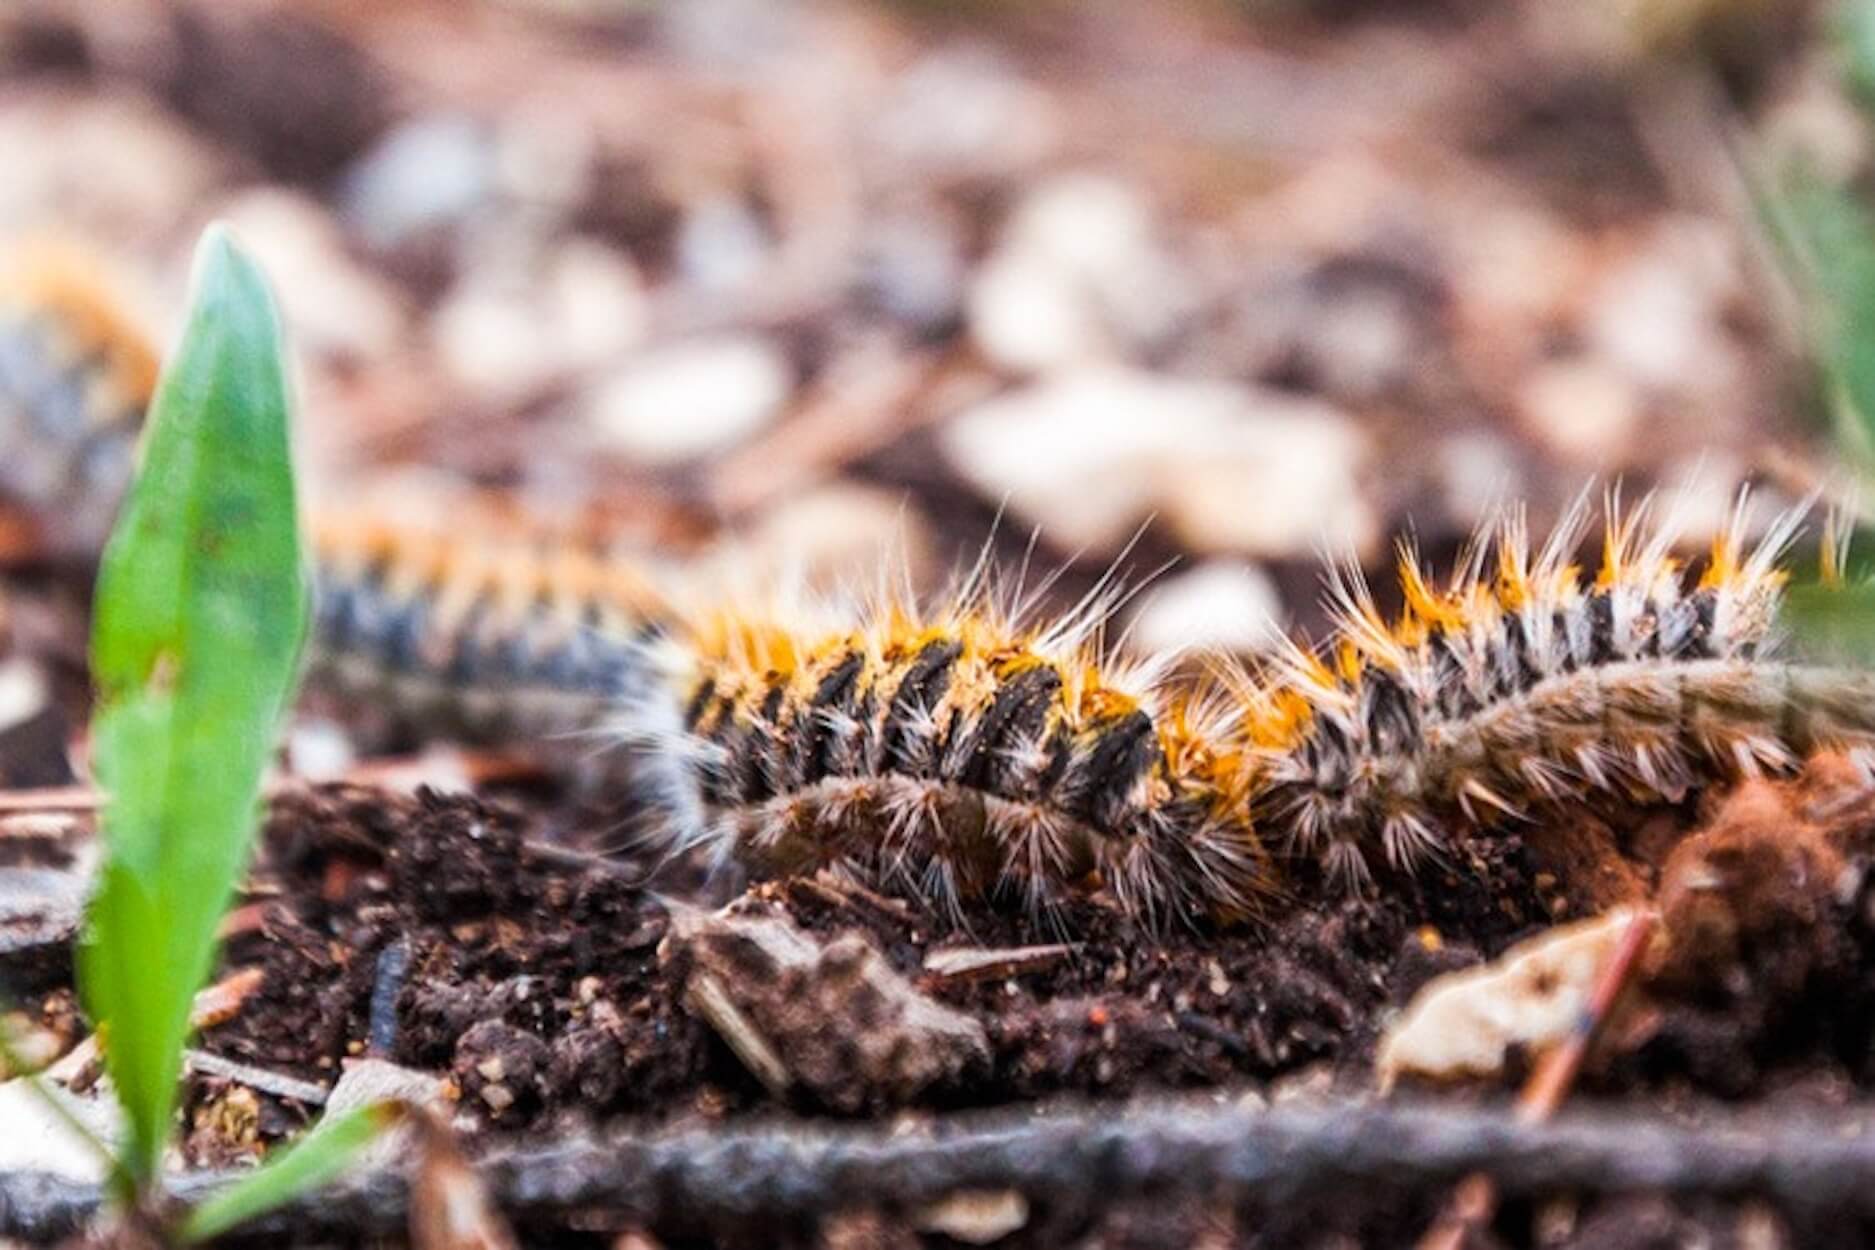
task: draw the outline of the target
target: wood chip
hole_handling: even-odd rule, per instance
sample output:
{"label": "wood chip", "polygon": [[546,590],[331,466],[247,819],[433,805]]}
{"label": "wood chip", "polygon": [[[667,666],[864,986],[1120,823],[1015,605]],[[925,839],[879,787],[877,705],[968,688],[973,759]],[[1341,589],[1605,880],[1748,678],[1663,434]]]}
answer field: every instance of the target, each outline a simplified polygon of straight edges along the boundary
{"label": "wood chip", "polygon": [[325,1086],[197,1050],[187,1050],[184,1057],[187,1069],[199,1074],[226,1079],[260,1092],[314,1106],[322,1106],[327,1102],[328,1092]]}
{"label": "wood chip", "polygon": [[266,979],[262,968],[251,967],[238,970],[196,995],[191,1016],[191,1026],[200,1029],[224,1023],[238,1015],[247,998],[257,991]]}
{"label": "wood chip", "polygon": [[720,980],[708,973],[698,973],[691,978],[686,990],[686,1004],[714,1028],[749,1070],[777,1098],[785,1096],[792,1082],[786,1065],[746,1014],[742,1012]]}
{"label": "wood chip", "polygon": [[1005,948],[957,947],[928,951],[923,963],[924,970],[936,984],[990,979],[1035,972],[1055,965],[1078,948],[1077,942]]}
{"label": "wood chip", "polygon": [[914,919],[913,909],[902,900],[880,894],[855,882],[824,871],[812,877],[796,877],[787,881],[787,889],[798,898],[808,898],[833,907],[864,910],[895,923],[903,923]]}
{"label": "wood chip", "polygon": [[79,812],[97,811],[104,806],[105,797],[102,791],[92,786],[73,785],[0,792],[0,813],[49,813],[66,811]]}

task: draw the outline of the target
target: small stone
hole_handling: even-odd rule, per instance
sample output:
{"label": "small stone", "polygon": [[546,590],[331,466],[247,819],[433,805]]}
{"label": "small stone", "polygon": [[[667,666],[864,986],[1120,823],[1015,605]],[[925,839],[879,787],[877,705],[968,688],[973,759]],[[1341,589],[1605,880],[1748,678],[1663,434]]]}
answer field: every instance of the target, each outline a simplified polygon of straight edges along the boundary
{"label": "small stone", "polygon": [[727,540],[704,557],[698,573],[705,586],[720,575],[725,585],[782,574],[811,590],[842,594],[873,585],[881,567],[903,570],[913,585],[923,585],[937,568],[929,524],[896,493],[840,481],[783,499],[766,510],[744,535]]}
{"label": "small stone", "polygon": [[1272,579],[1258,567],[1238,561],[1212,560],[1167,579],[1146,594],[1130,626],[1133,640],[1144,654],[1164,654],[1184,650],[1196,651],[1245,652],[1261,649],[1280,636],[1281,599]]}
{"label": "small stone", "polygon": [[1754,145],[1769,162],[1768,168],[1805,168],[1824,185],[1839,186],[1854,183],[1868,167],[1870,152],[1869,119],[1840,85],[1838,69],[1830,56],[1820,55],[1793,75],[1753,127]]}
{"label": "small stone", "polygon": [[1730,389],[1739,374],[1739,359],[1727,340],[1722,319],[1726,308],[1745,288],[1732,233],[1718,222],[1683,216],[1663,220],[1634,249],[1602,275],[1586,309],[1583,333],[1592,349],[1641,385],[1661,388],[1692,386],[1705,393]]}
{"label": "small stone", "polygon": [[287,737],[286,750],[288,765],[294,775],[310,781],[321,782],[337,781],[345,776],[357,763],[357,753],[346,730],[335,721],[327,719],[304,719],[293,724]]}
{"label": "small stone", "polygon": [[[151,240],[175,237],[196,219],[202,207],[232,175],[226,155],[200,139],[171,113],[143,96],[120,90],[36,90],[15,79],[0,106],[0,152],[6,153],[6,175],[0,179],[0,229],[52,221],[88,237],[147,247]],[[126,176],[126,162],[136,162],[137,176]]]}
{"label": "small stone", "polygon": [[1119,357],[1149,344],[1171,330],[1191,298],[1174,263],[1157,242],[1150,206],[1129,184],[1097,175],[1079,174],[1052,179],[1027,195],[1010,218],[998,248],[979,273],[969,299],[971,332],[977,345],[996,365],[1015,373],[1040,372],[1100,357]]}
{"label": "small stone", "polygon": [[791,366],[778,348],[766,339],[750,335],[726,335],[673,344],[642,355],[602,382],[588,398],[585,415],[594,440],[605,450],[619,453],[644,466],[662,467],[685,463],[736,444],[776,418],[794,386]]}
{"label": "small stone", "polygon": [[1320,263],[1283,269],[1244,293],[1235,308],[1236,327],[1229,349],[1257,377],[1281,377],[1288,386],[1344,400],[1371,402],[1396,394],[1406,387],[1427,352],[1434,322],[1443,315],[1442,299],[1430,281],[1403,263],[1336,256]]}
{"label": "small stone", "polygon": [[496,155],[488,127],[478,119],[460,114],[430,114],[407,121],[386,133],[345,173],[337,200],[346,221],[371,248],[390,251],[424,231],[458,226],[489,198],[496,171]]}
{"label": "small stone", "polygon": [[24,1073],[36,1072],[51,1064],[69,1049],[70,1037],[40,1025],[25,1012],[11,1011],[0,1015],[0,1042],[4,1042],[4,1050],[0,1050],[0,1082]]}
{"label": "small stone", "polygon": [[1521,424],[1552,453],[1573,465],[1602,470],[1620,466],[1630,455],[1644,409],[1636,387],[1618,371],[1596,360],[1566,359],[1546,363],[1527,379],[1517,395],[1516,410]]}
{"label": "small stone", "polygon": [[1378,541],[1379,521],[1360,475],[1370,451],[1365,433],[1339,410],[1316,401],[1266,392],[1246,393],[1244,413],[1209,439],[1184,445],[1161,481],[1160,513],[1188,545],[1200,551],[1233,552],[1269,559],[1296,559],[1321,549],[1369,553]]}
{"label": "small stone", "polygon": [[702,292],[719,294],[743,289],[760,277],[768,265],[772,242],[767,231],[748,204],[736,196],[718,195],[704,198],[684,215],[675,244],[677,266],[684,285]]}
{"label": "small stone", "polygon": [[1007,499],[1010,510],[1025,520],[1041,525],[1050,541],[1066,549],[1115,550],[1158,502],[1157,468],[1176,441],[1217,425],[1218,392],[1208,389],[1194,395],[1179,384],[1132,372],[1089,370],[993,397],[942,425],[936,434],[947,461],[988,500]]}
{"label": "small stone", "polygon": [[499,1118],[506,1118],[513,1111],[519,1119],[540,1109],[552,1056],[548,1044],[538,1036],[491,1016],[472,1025],[457,1039],[451,1072],[465,1096],[475,1096]]}
{"label": "small stone", "polygon": [[1597,918],[1559,926],[1516,944],[1493,962],[1438,976],[1422,987],[1381,1039],[1375,1062],[1380,1089],[1387,1090],[1404,1074],[1439,1079],[1499,1075],[1511,1046],[1537,1050],[1563,1041],[1579,1024],[1593,985],[1634,918],[1633,910],[1619,907]]}
{"label": "small stone", "polygon": [[23,656],[14,656],[0,662],[0,732],[21,725],[37,716],[45,709],[50,698],[50,689],[45,673],[38,663]]}
{"label": "small stone", "polygon": [[473,271],[443,298],[432,321],[437,350],[446,368],[466,389],[512,402],[569,376],[587,373],[620,357],[642,342],[649,318],[641,276],[628,257],[597,241],[576,237],[558,245],[543,258],[517,257]]}
{"label": "small stone", "polygon": [[922,334],[937,334],[949,329],[960,314],[966,275],[962,230],[951,217],[933,212],[884,218],[871,229],[863,245],[861,285],[866,298],[884,312]]}
{"label": "small stone", "polygon": [[1507,501],[1528,499],[1524,470],[1517,445],[1496,429],[1480,429],[1456,433],[1442,440],[1435,452],[1435,465],[1443,503],[1448,516],[1462,529],[1474,530],[1497,516],[1497,512]]}
{"label": "small stone", "polygon": [[526,205],[533,212],[549,206],[563,214],[573,212],[591,196],[599,150],[593,126],[575,102],[555,98],[550,92],[523,101],[500,118],[493,142],[493,172],[496,185],[508,201]]}
{"label": "small stone", "polygon": [[1230,382],[1190,380],[1129,370],[1087,369],[988,400],[947,423],[938,433],[940,447],[951,464],[987,498],[1006,499],[1013,512],[1042,526],[1049,540],[1068,549],[1116,550],[1148,515],[1157,510],[1179,536],[1196,549],[1293,558],[1325,542],[1364,550],[1372,545],[1379,524],[1358,480],[1368,451],[1365,433],[1338,409],[1317,401]]}
{"label": "small stone", "polygon": [[994,364],[1009,372],[1026,374],[1091,360],[1111,352],[1097,310],[1078,292],[1072,280],[1039,258],[1005,254],[993,257],[979,269],[969,295],[969,320],[973,341]]}
{"label": "small stone", "polygon": [[893,91],[871,115],[867,138],[892,166],[924,181],[958,177],[1006,176],[1025,169],[1054,147],[1059,125],[1050,96],[1021,75],[1011,60],[982,45],[944,47],[914,62],[895,81]]}
{"label": "small stone", "polygon": [[1458,318],[1469,331],[1495,345],[1511,334],[1518,336],[1517,346],[1564,320],[1589,273],[1590,250],[1583,238],[1549,213],[1517,206],[1493,206],[1490,211],[1479,213],[1452,237],[1454,305]]}
{"label": "small stone", "polygon": [[1025,1227],[1029,1219],[1029,1204],[1024,1194],[1014,1189],[958,1190],[913,1211],[911,1222],[918,1231],[937,1234],[972,1245],[990,1245]]}

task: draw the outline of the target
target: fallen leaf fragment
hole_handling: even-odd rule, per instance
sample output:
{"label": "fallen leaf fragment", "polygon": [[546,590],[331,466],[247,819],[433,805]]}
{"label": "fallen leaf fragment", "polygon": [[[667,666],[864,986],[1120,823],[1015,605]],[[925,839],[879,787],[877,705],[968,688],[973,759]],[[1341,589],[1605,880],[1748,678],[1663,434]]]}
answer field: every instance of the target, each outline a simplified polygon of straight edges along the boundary
{"label": "fallen leaf fragment", "polygon": [[1588,1003],[1599,973],[1617,947],[1635,913],[1632,908],[1617,908],[1592,919],[1560,926],[1513,946],[1494,962],[1437,977],[1422,988],[1382,1037],[1376,1060],[1378,1084],[1384,1092],[1405,1074],[1442,1080],[1496,1075],[1502,1071],[1508,1050],[1515,1045],[1539,1051],[1561,1042],[1575,1029]]}

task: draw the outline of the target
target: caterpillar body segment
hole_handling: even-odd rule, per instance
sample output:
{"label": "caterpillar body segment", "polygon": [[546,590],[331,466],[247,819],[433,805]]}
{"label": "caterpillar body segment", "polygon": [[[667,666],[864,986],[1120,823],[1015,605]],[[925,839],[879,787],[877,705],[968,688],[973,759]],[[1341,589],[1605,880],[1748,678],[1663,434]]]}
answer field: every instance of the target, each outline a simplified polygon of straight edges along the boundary
{"label": "caterpillar body segment", "polygon": [[627,568],[574,548],[483,536],[445,535],[365,520],[322,520],[313,525],[317,593],[310,665],[312,680],[349,699],[379,707],[407,726],[484,742],[510,742],[593,731],[608,722],[620,700],[631,696],[655,671],[645,644],[667,612],[655,591]]}
{"label": "caterpillar body segment", "polygon": [[1584,524],[1580,507],[1533,556],[1518,518],[1473,547],[1446,590],[1434,591],[1410,550],[1399,563],[1405,609],[1395,623],[1383,622],[1357,572],[1339,571],[1329,579],[1337,632],[1325,654],[1289,647],[1266,680],[1237,682],[1248,709],[1241,734],[1264,765],[1253,812],[1287,847],[1318,858],[1330,875],[1351,883],[1366,879],[1380,862],[1402,867],[1443,847],[1454,824],[1520,817],[1593,791],[1619,792],[1642,801],[1677,801],[1698,781],[1788,770],[1814,751],[1839,748],[1862,760],[1875,759],[1875,679],[1857,672],[1811,667],[1774,658],[1775,621],[1786,574],[1778,563],[1803,514],[1786,513],[1749,552],[1743,541],[1744,500],[1696,579],[1671,556],[1671,529],[1642,530],[1643,508],[1624,521],[1611,501],[1600,570],[1588,581],[1569,560]]}
{"label": "caterpillar body segment", "polygon": [[671,683],[698,796],[697,826],[674,834],[680,844],[700,843],[754,875],[774,877],[834,865],[907,889],[947,910],[972,897],[1013,898],[1042,911],[1074,889],[1104,885],[1125,909],[1151,921],[1237,915],[1256,907],[1271,886],[1270,860],[1243,815],[1242,759],[1221,750],[1222,708],[1206,714],[1157,687],[1150,675],[1111,670],[1068,631],[1027,632],[966,609],[925,619],[897,613],[817,636],[720,619],[690,633],[689,645],[676,651]]}

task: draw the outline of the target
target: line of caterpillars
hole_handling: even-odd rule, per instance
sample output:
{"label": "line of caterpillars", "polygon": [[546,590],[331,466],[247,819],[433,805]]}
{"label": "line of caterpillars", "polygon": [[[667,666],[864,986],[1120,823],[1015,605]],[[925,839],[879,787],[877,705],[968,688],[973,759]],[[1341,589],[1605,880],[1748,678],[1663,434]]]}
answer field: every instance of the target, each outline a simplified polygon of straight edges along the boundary
{"label": "line of caterpillars", "polygon": [[[1520,817],[1594,790],[1675,801],[1701,780],[1786,770],[1819,749],[1875,759],[1875,677],[1777,660],[1771,652],[1795,512],[1748,549],[1743,504],[1696,578],[1672,554],[1672,527],[1609,505],[1599,570],[1587,579],[1572,560],[1590,522],[1584,502],[1536,549],[1515,516],[1475,542],[1441,589],[1402,551],[1402,613],[1384,620],[1357,570],[1337,567],[1328,578],[1335,631],[1325,648],[1288,644],[1251,668],[1217,661],[1203,677],[1174,676],[1172,664],[1118,659],[1100,641],[1114,596],[1100,593],[1063,618],[1039,622],[983,567],[932,608],[893,592],[831,629],[729,607],[682,610],[616,564],[566,549],[480,543],[363,523],[315,522],[319,591],[315,681],[489,739],[590,732],[606,744],[663,847],[765,877],[836,867],[947,910],[981,897],[1040,910],[1093,893],[1149,924],[1229,922],[1268,911],[1297,859],[1348,887],[1442,854],[1456,829]],[[94,456],[100,427],[134,442],[141,403],[95,404],[100,377],[147,392],[152,356],[85,266],[38,263],[0,279],[0,409],[9,439],[35,441],[37,462]],[[0,486],[31,506],[52,500],[0,463]],[[1825,565],[1836,569],[1841,545],[1826,540]],[[76,406],[87,420],[46,419]]]}

